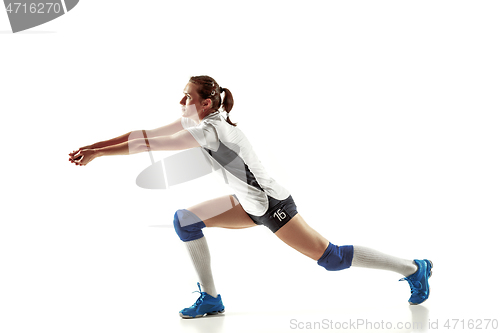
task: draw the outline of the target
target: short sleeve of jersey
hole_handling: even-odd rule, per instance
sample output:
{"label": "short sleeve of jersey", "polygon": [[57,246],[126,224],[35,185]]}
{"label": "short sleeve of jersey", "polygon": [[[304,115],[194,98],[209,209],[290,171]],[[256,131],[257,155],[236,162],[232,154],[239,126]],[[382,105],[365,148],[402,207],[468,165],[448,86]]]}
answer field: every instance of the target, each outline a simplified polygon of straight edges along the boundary
{"label": "short sleeve of jersey", "polygon": [[191,118],[181,117],[181,123],[183,128],[190,132],[197,142],[199,143],[201,147],[210,149],[211,150],[217,150],[219,146],[219,142],[218,138],[217,133],[213,125],[203,121],[199,124],[196,124]]}

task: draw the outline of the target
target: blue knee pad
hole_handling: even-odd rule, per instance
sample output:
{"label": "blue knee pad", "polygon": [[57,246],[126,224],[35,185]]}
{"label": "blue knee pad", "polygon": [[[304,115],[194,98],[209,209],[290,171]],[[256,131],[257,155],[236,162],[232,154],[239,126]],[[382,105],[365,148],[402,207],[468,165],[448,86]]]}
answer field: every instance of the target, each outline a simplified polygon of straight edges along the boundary
{"label": "blue knee pad", "polygon": [[201,229],[207,226],[195,215],[195,214],[187,210],[183,209],[181,210],[177,210],[174,216],[174,227],[181,240],[185,242],[198,239],[204,237],[203,233]]}
{"label": "blue knee pad", "polygon": [[327,248],[321,258],[317,261],[318,265],[323,267],[329,271],[336,271],[345,269],[350,267],[352,262],[353,254],[353,245],[339,246],[335,245],[330,242]]}

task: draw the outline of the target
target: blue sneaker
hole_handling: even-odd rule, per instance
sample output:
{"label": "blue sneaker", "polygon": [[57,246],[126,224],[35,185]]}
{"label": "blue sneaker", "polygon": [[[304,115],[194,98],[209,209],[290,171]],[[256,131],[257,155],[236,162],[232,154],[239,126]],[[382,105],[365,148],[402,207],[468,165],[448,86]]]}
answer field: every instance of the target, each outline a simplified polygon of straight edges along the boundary
{"label": "blue sneaker", "polygon": [[425,259],[423,260],[414,260],[418,267],[417,271],[413,274],[407,277],[401,279],[398,281],[408,281],[411,289],[411,296],[408,301],[411,305],[415,305],[420,304],[427,300],[430,293],[430,289],[428,281],[432,274],[431,270],[433,266],[432,261]]}
{"label": "blue sneaker", "polygon": [[202,317],[206,314],[209,315],[213,315],[217,314],[224,313],[225,308],[222,302],[220,294],[215,298],[205,292],[201,292],[201,287],[199,281],[197,284],[199,289],[200,296],[197,300],[191,307],[180,310],[179,315],[183,318],[195,318]]}

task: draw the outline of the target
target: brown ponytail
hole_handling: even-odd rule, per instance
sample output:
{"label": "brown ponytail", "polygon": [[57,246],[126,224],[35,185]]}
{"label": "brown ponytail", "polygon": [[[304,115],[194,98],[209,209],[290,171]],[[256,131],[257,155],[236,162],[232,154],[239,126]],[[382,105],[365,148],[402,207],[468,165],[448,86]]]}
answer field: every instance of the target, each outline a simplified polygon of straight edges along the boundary
{"label": "brown ponytail", "polygon": [[231,122],[231,120],[229,118],[229,112],[231,111],[234,104],[234,102],[232,94],[229,89],[225,88],[221,88],[222,92],[224,92],[224,99],[222,103],[222,107],[227,113],[226,121],[230,124],[234,126],[236,126],[236,123]]}
{"label": "brown ponytail", "polygon": [[[220,87],[214,79],[208,76],[194,76],[190,78],[189,82],[196,84],[198,88],[197,91],[198,94],[202,100],[207,99],[211,99],[212,103],[211,111],[215,112],[221,108],[227,112],[226,121],[233,126],[236,126],[236,123],[231,122],[229,118],[229,113],[232,109],[234,104],[233,96],[229,89]],[[221,94],[224,93],[224,98],[222,101]]]}

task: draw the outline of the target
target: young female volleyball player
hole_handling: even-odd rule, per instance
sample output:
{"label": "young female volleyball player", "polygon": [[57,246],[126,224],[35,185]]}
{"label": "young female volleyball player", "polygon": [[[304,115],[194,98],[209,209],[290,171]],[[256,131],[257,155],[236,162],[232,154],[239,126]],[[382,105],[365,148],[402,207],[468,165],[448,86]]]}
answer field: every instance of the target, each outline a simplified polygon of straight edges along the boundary
{"label": "young female volleyball player", "polygon": [[168,125],[149,131],[146,138],[130,139],[132,132],[110,140],[83,147],[69,154],[71,163],[84,166],[98,156],[133,154],[153,150],[181,150],[199,147],[236,194],[213,199],[186,209],[179,209],[174,216],[174,227],[181,240],[185,243],[199,278],[198,286],[201,295],[194,305],[179,311],[182,318],[192,318],[224,312],[224,306],[215,286],[211,271],[209,247],[202,231],[203,227],[219,227],[235,229],[246,228],[258,225],[265,225],[279,238],[293,248],[314,260],[328,271],[342,270],[354,266],[389,270],[401,274],[411,287],[410,304],[419,304],[427,300],[429,293],[428,279],[431,275],[432,262],[428,260],[407,260],[387,255],[366,247],[349,245],[340,246],[334,245],[308,225],[298,213],[293,199],[288,191],[267,174],[246,137],[228,117],[234,103],[231,92],[226,88],[222,88],[209,76],[192,76],[184,89],[184,96],[180,102],[182,109],[182,117]]}

